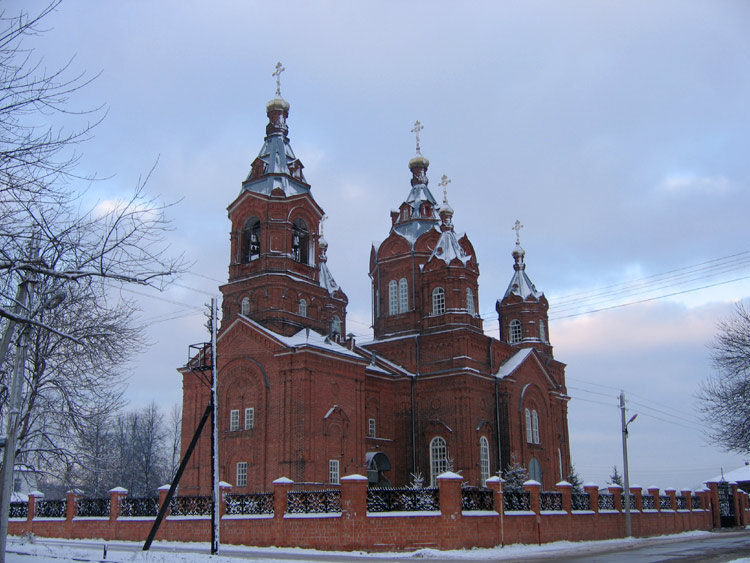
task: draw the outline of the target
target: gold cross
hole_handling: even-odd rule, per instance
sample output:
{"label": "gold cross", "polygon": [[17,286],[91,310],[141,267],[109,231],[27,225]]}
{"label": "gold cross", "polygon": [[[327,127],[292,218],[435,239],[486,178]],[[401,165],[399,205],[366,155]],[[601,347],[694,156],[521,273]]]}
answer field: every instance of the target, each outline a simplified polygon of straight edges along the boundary
{"label": "gold cross", "polygon": [[447,204],[447,185],[452,181],[444,174],[441,179],[439,185],[443,187],[443,190],[444,198],[443,202]]}
{"label": "gold cross", "polygon": [[524,227],[519,220],[516,220],[516,221],[512,230],[515,230],[516,232],[517,239],[516,244],[520,245],[520,229]]}
{"label": "gold cross", "polygon": [[277,86],[276,91],[276,95],[277,97],[281,97],[280,90],[280,76],[281,72],[285,71],[285,68],[283,67],[281,62],[277,62],[276,69],[274,73],[271,75],[276,77],[276,82]]}
{"label": "gold cross", "polygon": [[414,128],[410,131],[416,134],[416,150],[417,154],[421,155],[420,146],[420,139],[419,135],[420,131],[424,129],[425,128],[421,125],[420,121],[416,120],[414,124]]}

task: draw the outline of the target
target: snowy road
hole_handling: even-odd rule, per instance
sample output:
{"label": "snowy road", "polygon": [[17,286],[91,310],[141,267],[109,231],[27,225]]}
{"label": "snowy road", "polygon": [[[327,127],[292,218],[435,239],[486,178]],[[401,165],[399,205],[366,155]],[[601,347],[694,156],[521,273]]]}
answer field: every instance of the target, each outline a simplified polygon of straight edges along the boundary
{"label": "snowy road", "polygon": [[106,542],[108,552],[104,558],[104,541],[76,540],[60,540],[36,538],[30,543],[19,538],[9,538],[6,561],[10,563],[66,563],[95,561],[105,563],[236,563],[237,557],[260,563],[274,563],[294,561],[325,562],[403,562],[410,559],[421,559],[437,562],[460,561],[498,561],[615,563],[632,562],[654,563],[664,561],[690,563],[697,562],[724,563],[750,556],[750,529],[722,533],[696,532],[653,538],[572,543],[563,542],[541,545],[514,545],[502,548],[451,551],[421,550],[415,552],[379,554],[332,552],[296,549],[258,548],[238,546],[222,546],[220,557],[210,557],[207,544],[167,542],[155,542],[150,552],[142,552],[142,544],[131,542]]}

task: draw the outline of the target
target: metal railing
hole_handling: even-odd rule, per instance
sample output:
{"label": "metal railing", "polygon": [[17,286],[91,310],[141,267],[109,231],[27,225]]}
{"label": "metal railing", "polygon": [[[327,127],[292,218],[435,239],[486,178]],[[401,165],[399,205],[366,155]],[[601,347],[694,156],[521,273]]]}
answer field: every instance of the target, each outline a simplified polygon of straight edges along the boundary
{"label": "metal railing", "polygon": [[120,500],[120,516],[127,517],[154,517],[157,515],[159,506],[159,499],[156,497],[145,497],[141,498],[137,497],[125,497]]}
{"label": "metal railing", "polygon": [[367,490],[367,509],[369,512],[420,511],[435,511],[439,510],[439,490],[436,488],[425,488],[421,489],[411,488],[371,488]]}
{"label": "metal railing", "polygon": [[305,513],[303,514],[316,513],[336,513],[341,512],[341,494],[340,489],[333,489],[331,490],[307,491],[289,491],[287,495],[287,512],[294,514]]}
{"label": "metal railing", "polygon": [[562,493],[558,492],[542,492],[540,495],[540,509],[547,511],[563,511]]}
{"label": "metal railing", "polygon": [[107,517],[110,513],[110,498],[78,498],[76,501],[76,515],[82,517]]}
{"label": "metal railing", "polygon": [[225,496],[226,514],[235,515],[247,515],[270,514],[274,513],[273,493],[259,493],[255,494],[245,494],[241,495],[235,494],[229,494]]}
{"label": "metal railing", "polygon": [[505,511],[531,511],[530,493],[526,491],[523,492],[508,492],[504,493],[504,507]]}
{"label": "metal railing", "polygon": [[462,498],[462,510],[468,511],[483,510],[490,511],[494,510],[494,502],[493,498],[494,492],[490,489],[478,487],[466,487],[461,490]]}

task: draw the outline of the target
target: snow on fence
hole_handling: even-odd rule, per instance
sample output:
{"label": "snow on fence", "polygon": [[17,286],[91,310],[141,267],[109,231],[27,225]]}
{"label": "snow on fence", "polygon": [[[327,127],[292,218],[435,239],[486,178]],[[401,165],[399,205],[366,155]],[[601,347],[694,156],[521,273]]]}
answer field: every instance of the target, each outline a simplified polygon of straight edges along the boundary
{"label": "snow on fence", "polygon": [[[624,537],[624,496],[620,487],[612,486],[600,492],[598,485],[586,484],[584,493],[574,492],[569,484],[561,481],[554,491],[542,492],[538,482],[526,482],[523,492],[503,492],[499,478],[488,479],[487,487],[461,487],[462,476],[450,473],[438,478],[438,487],[421,489],[405,488],[369,488],[365,476],[342,477],[340,486],[308,491],[287,479],[274,481],[273,491],[253,494],[232,494],[229,486],[223,487],[219,509],[221,518],[221,539],[223,543],[263,546],[278,546],[379,551],[427,547],[446,549],[493,546],[505,543],[591,540]],[[31,533],[42,536],[134,540],[145,540],[159,508],[166,500],[166,488],[159,489],[159,497],[130,498],[124,488],[111,490],[109,499],[87,498],[72,490],[65,500],[43,500],[41,493],[32,493],[27,503],[11,502],[9,530],[13,534]],[[631,488],[630,495],[633,535],[642,536],[719,527],[717,486],[712,484],[712,490],[684,491],[649,489],[647,495],[639,488]],[[172,499],[156,539],[175,541],[210,541],[210,496],[178,496]],[[750,523],[748,496],[735,488],[736,525]]]}

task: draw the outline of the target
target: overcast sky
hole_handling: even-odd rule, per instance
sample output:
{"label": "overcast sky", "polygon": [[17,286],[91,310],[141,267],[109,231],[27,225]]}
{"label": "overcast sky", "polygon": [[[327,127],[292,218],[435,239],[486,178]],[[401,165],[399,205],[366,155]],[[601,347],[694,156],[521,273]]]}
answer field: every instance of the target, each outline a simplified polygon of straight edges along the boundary
{"label": "overcast sky", "polygon": [[[349,297],[348,329],[364,339],[371,323],[368,265],[371,242],[388,236],[391,211],[409,192],[408,160],[414,155],[413,122],[422,121],[421,143],[435,196],[441,174],[447,174],[455,227],[469,235],[480,261],[480,307],[488,334],[498,336],[494,302],[503,295],[512,274],[513,222],[521,220],[528,275],[551,302],[549,334],[558,360],[567,363],[571,456],[582,479],[604,484],[615,463],[622,472],[618,392],[625,390],[631,413],[640,413],[630,433],[631,484],[689,488],[745,461],[707,444],[697,417],[696,389],[711,372],[708,347],[718,320],[731,315],[735,302],[750,296],[749,191],[750,5],[747,1],[513,2],[99,2],[65,0],[33,44],[51,70],[75,56],[70,71],[101,75],[70,102],[74,110],[106,105],[108,116],[84,150],[80,171],[110,178],[89,187],[88,199],[103,201],[124,197],[158,159],[148,188],[165,201],[173,202],[171,244],[195,265],[165,294],[137,295],[153,346],[130,366],[127,397],[135,408],[154,400],[166,407],[181,401],[181,380],[175,369],[186,361],[188,344],[207,340],[200,308],[227,278],[230,227],[226,213],[262,144],[266,124],[265,103],[275,94],[274,65],[283,62],[282,94],[290,104],[290,138],[316,199],[330,217],[326,224],[330,270]],[[5,2],[6,13],[42,7],[43,2]]]}

